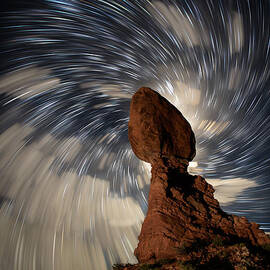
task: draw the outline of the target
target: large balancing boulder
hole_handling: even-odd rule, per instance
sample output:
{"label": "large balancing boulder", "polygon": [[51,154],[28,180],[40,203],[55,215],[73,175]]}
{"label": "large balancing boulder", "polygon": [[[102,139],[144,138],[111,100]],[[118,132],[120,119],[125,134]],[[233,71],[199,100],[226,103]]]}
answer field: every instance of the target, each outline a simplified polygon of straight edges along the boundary
{"label": "large balancing boulder", "polygon": [[174,160],[174,159],[190,161],[194,158],[196,152],[195,147],[195,137],[190,125],[179,110],[158,93],[150,88],[142,87],[132,97],[130,108],[130,119],[128,127],[128,135],[133,151],[138,158],[149,163],[154,164],[160,159],[165,158],[168,160]]}

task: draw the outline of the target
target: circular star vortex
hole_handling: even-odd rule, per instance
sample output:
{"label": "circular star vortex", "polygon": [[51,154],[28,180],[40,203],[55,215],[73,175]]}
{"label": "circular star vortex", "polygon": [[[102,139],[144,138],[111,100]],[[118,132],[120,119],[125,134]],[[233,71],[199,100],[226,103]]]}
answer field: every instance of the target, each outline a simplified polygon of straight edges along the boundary
{"label": "circular star vortex", "polygon": [[269,1],[229,0],[185,1],[125,0],[62,0],[16,1],[9,1],[1,13],[0,140],[0,268],[8,270],[50,269],[57,270],[110,269],[113,263],[136,262],[133,252],[144,216],[147,210],[147,199],[150,177],[150,165],[135,158],[128,141],[127,132],[130,99],[139,87],[146,86],[158,91],[179,109],[191,124],[196,136],[197,154],[190,166],[190,172],[204,176],[216,189],[215,196],[226,211],[246,216],[251,220],[260,224],[262,229],[270,231],[269,197],[270,131],[270,48]]}

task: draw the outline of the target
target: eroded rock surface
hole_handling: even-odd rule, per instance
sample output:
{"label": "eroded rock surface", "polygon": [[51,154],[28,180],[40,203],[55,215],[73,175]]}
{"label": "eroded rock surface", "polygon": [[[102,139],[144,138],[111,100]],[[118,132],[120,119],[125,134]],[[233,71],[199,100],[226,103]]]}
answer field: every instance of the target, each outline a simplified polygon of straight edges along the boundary
{"label": "eroded rock surface", "polygon": [[143,223],[139,239],[139,243],[134,253],[139,262],[152,262],[162,259],[179,257],[179,251],[184,247],[188,247],[198,243],[208,245],[220,239],[222,243],[231,245],[239,243],[247,243],[252,246],[270,244],[270,239],[259,227],[256,223],[250,222],[244,217],[240,217],[233,215],[229,215],[222,211],[217,200],[214,197],[214,188],[209,184],[200,176],[194,176],[169,168],[159,163],[157,166],[152,166],[152,176],[149,197],[147,215]]}
{"label": "eroded rock surface", "polygon": [[[214,197],[214,188],[200,176],[192,176],[187,173],[187,161],[191,161],[195,154],[195,138],[189,123],[177,109],[157,93],[149,88],[140,88],[133,96],[130,109],[129,138],[132,148],[138,158],[151,163],[152,169],[152,174],[149,197],[148,211],[140,233],[138,246],[134,252],[140,263],[151,263],[170,258],[182,261],[194,261],[198,255],[198,264],[211,263],[212,256],[220,255],[226,249],[216,248],[217,241],[225,245],[229,255],[234,258],[234,245],[244,243],[249,247],[262,247],[270,244],[270,238],[261,230],[257,224],[250,222],[245,218],[226,214],[220,207],[218,202]],[[261,264],[264,268],[257,269],[270,269],[264,266],[266,257],[262,254]],[[190,248],[190,252],[183,255],[181,252],[185,248]],[[224,269],[218,266],[212,269]],[[202,247],[197,249],[196,245]]]}

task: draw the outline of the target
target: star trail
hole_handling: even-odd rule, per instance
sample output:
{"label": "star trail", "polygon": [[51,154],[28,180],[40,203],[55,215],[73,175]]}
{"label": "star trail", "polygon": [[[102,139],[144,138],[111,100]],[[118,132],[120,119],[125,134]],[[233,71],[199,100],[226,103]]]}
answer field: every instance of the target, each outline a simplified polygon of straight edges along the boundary
{"label": "star trail", "polygon": [[0,18],[1,29],[0,98],[0,226],[0,268],[8,270],[61,269],[109,269],[113,263],[137,262],[132,252],[136,246],[141,224],[146,214],[151,165],[137,160],[129,145],[127,133],[130,99],[137,89],[144,86],[157,90],[180,110],[192,125],[197,141],[197,154],[189,169],[191,174],[200,174],[216,188],[216,197],[225,211],[246,217],[260,224],[262,229],[270,232],[270,184],[270,143],[270,46],[269,1],[227,0],[211,1],[99,0],[95,1],[79,0],[18,1],[12,0],[3,7]]}

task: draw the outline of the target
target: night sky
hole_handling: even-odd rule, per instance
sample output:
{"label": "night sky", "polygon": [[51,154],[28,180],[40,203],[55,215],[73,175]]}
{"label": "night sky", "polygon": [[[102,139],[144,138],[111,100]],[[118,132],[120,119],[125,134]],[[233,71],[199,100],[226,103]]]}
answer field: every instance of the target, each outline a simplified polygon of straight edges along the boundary
{"label": "night sky", "polygon": [[265,231],[270,232],[270,13],[270,1],[226,0],[185,1],[125,0],[80,0],[17,1],[11,0],[1,8],[0,21],[0,200],[0,269],[11,270],[49,269],[82,270],[106,270],[114,263],[136,262],[133,252],[147,208],[147,201],[150,179],[150,165],[137,159],[131,150],[127,134],[130,98],[140,86],[150,87],[163,95],[181,111],[190,123],[196,136],[197,154],[190,166],[190,173],[202,175],[216,190],[216,197],[225,211],[239,215],[245,215],[249,220],[259,223]]}

